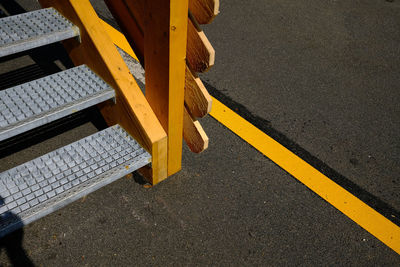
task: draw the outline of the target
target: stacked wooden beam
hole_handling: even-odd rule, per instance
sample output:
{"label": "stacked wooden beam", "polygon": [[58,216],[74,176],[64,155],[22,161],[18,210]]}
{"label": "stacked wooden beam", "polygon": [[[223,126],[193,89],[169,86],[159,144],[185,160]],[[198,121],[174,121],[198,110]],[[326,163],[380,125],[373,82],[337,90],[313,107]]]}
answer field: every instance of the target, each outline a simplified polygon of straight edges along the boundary
{"label": "stacked wooden beam", "polygon": [[[211,109],[212,100],[205,87],[197,74],[207,71],[210,67],[214,65],[215,55],[215,51],[198,24],[209,24],[219,12],[219,0],[189,0],[189,6],[187,30],[186,70],[185,75],[184,109],[183,124],[183,137],[190,150],[196,153],[204,151],[208,146],[208,138],[198,120],[208,114]],[[147,25],[146,18],[150,14],[146,13],[146,6],[149,5],[148,0],[105,0],[108,7],[118,23],[143,67],[145,66],[145,33]]]}

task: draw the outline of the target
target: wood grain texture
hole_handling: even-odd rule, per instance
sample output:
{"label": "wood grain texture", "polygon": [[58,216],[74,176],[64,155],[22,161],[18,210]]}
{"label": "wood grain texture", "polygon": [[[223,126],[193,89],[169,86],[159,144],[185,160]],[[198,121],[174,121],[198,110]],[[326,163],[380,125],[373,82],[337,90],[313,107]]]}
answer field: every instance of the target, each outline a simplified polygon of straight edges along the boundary
{"label": "wood grain texture", "polygon": [[[130,43],[143,66],[145,66],[142,55],[144,55],[144,41],[146,5],[150,5],[149,1],[141,0],[105,0],[106,3],[109,9],[117,21]],[[196,19],[193,17],[188,19],[187,44],[187,52],[186,54],[187,62],[193,72],[204,72],[214,65],[215,57],[215,51],[204,33],[197,24]],[[160,12],[165,12],[160,6]],[[167,8],[166,4],[163,8]]]}
{"label": "wood grain texture", "polygon": [[202,30],[201,30],[193,16],[189,16],[188,22],[188,26],[187,51],[187,63],[191,70],[195,72],[206,72],[209,68],[213,66],[215,61],[215,51],[208,39]]}
{"label": "wood grain texture", "polygon": [[[186,65],[186,70],[185,75],[186,79],[185,86],[185,105],[187,109],[188,113],[195,117],[202,117],[209,113],[211,108],[212,100],[206,89],[200,79],[200,78],[190,71]],[[107,30],[114,43],[118,46],[127,49],[125,50],[131,57],[136,57],[136,56],[130,47],[128,42],[126,38],[118,31],[106,23],[107,22],[101,21]],[[185,125],[185,119],[184,121],[184,135],[185,133],[185,129],[189,129],[191,127]],[[189,121],[190,124],[193,123]]]}
{"label": "wood grain texture", "polygon": [[[184,96],[185,104],[187,111],[191,116],[199,118],[203,117],[209,113],[211,109],[212,100],[206,89],[198,76],[194,73],[186,65],[185,78],[185,89]],[[126,5],[131,9],[138,9],[138,10],[131,10],[128,16],[134,16],[132,15],[138,13],[142,14],[134,19],[141,25],[143,22],[144,3],[140,1],[125,1]],[[193,121],[187,119],[183,121],[183,134],[190,137],[190,134],[185,132],[193,128]],[[131,43],[136,41],[143,42],[140,35],[136,36],[131,36],[129,32],[124,32],[131,37],[130,38],[127,36],[130,41]],[[114,8],[113,7],[112,12],[115,17],[121,16],[125,13]],[[167,114],[167,110],[160,110],[159,113],[164,115]],[[136,51],[136,54],[139,54],[138,57],[144,58],[143,55],[140,55],[141,51]],[[193,23],[192,22],[193,29],[197,32]],[[164,77],[165,81],[166,81],[168,77]],[[167,103],[163,106],[167,108]],[[162,78],[162,74],[160,78],[158,75],[158,79]],[[137,11],[141,9],[141,13]],[[164,95],[163,97],[165,98],[168,96]],[[111,1],[106,1],[107,4]],[[161,120],[166,120],[166,117]],[[143,66],[144,62],[141,62]],[[194,124],[198,125],[198,122]],[[148,76],[147,80],[150,78]],[[163,53],[167,53],[166,51]]]}
{"label": "wood grain texture", "polygon": [[219,0],[189,0],[189,9],[193,14],[197,21],[201,24],[207,24],[211,22],[219,12]]}
{"label": "wood grain texture", "polygon": [[143,29],[145,50],[144,51],[146,90],[146,97],[168,135],[168,175],[172,175],[181,169],[183,126],[184,93],[185,75],[185,62],[187,38],[187,28],[188,0],[153,0],[145,2],[144,15],[145,24]]}
{"label": "wood grain texture", "polygon": [[197,118],[201,118],[207,115],[211,110],[212,103],[212,99],[200,78],[187,67],[186,66],[185,81],[185,104],[189,112],[192,116]]}
{"label": "wood grain texture", "polygon": [[126,130],[147,150],[152,154],[152,183],[155,184],[161,181],[167,177],[167,138],[166,134],[143,94],[128,69],[102,25],[100,20],[88,0],[40,0],[41,5],[45,7],[51,6],[55,8],[75,25],[79,27],[81,36],[81,42],[74,40],[68,40],[63,43],[70,57],[75,65],[85,64],[101,77],[116,90],[116,104],[104,103],[101,107],[101,111],[108,124],[111,125],[118,123]]}
{"label": "wood grain texture", "polygon": [[199,122],[193,119],[190,115],[186,108],[185,107],[184,114],[184,129],[183,136],[186,143],[191,151],[195,153],[200,153],[206,149],[208,148],[209,139]]}
{"label": "wood grain texture", "polygon": [[[141,28],[143,29],[145,24],[145,14],[146,0],[124,0],[124,1],[132,16],[134,16],[136,21],[137,21]],[[109,0],[107,1],[111,1],[113,0]]]}
{"label": "wood grain texture", "polygon": [[[142,65],[144,65],[144,43],[143,22],[142,18],[138,19],[137,13],[137,9],[128,8],[128,4],[132,1],[116,0],[105,0],[105,3],[120,27],[124,33],[135,53]],[[133,3],[137,3],[136,1]]]}

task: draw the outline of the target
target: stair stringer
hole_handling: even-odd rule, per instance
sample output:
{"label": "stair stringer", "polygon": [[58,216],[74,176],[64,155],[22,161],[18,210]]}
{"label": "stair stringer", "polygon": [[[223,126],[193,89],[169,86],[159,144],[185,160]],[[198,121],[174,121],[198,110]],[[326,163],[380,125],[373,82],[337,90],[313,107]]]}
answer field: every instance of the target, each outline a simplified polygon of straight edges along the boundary
{"label": "stair stringer", "polygon": [[100,20],[92,6],[88,0],[38,0],[43,7],[53,7],[78,27],[79,27],[81,36],[80,40],[69,40],[63,41],[64,46],[75,65],[85,64],[89,67],[115,89],[116,95],[116,105],[104,104],[100,107],[104,118],[109,125],[119,124],[127,130],[152,156],[152,172],[149,178],[152,184],[156,184],[163,180],[167,177],[167,135],[143,94],[104,28]]}

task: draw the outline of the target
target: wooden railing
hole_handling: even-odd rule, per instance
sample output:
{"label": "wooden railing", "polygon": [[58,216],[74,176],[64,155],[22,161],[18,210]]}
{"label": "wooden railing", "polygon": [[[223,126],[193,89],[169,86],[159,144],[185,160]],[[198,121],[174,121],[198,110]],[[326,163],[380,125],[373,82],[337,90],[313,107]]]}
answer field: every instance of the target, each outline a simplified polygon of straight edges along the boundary
{"label": "wooden railing", "polygon": [[38,0],[43,7],[53,7],[80,28],[81,40],[68,40],[63,43],[75,65],[86,64],[114,88],[117,96],[115,105],[106,104],[100,107],[104,117],[109,124],[119,123],[152,154],[152,167],[150,172],[143,171],[151,183],[156,184],[181,169],[182,151],[182,137],[192,151],[198,153],[207,148],[208,138],[197,119],[207,115],[211,108],[211,98],[196,73],[206,71],[214,64],[215,52],[197,22],[209,23],[218,12],[219,2],[215,0],[104,0],[123,31],[139,61],[145,69],[146,85],[145,96],[141,91],[135,81],[88,0]]}
{"label": "wooden railing", "polygon": [[[145,69],[146,77],[146,96],[168,134],[168,174],[171,175],[180,169],[181,153],[182,127],[183,125],[183,137],[192,152],[200,153],[208,147],[208,138],[197,119],[205,116],[210,112],[212,100],[196,72],[206,72],[214,63],[216,53],[197,22],[208,23],[218,14],[219,0],[154,0],[150,1],[144,0],[104,0],[132,47],[140,62]],[[184,93],[184,101],[182,101],[182,93]],[[183,110],[183,122],[181,116]],[[186,8],[190,6],[190,11]]]}

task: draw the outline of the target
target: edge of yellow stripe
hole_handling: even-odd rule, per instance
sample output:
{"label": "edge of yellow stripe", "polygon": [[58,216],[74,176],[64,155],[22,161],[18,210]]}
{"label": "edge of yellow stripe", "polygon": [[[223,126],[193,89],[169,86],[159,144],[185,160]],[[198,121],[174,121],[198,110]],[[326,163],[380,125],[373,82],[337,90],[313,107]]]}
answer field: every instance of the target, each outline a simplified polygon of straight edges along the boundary
{"label": "edge of yellow stripe", "polygon": [[[396,225],[356,197],[321,173],[282,145],[244,119],[213,97],[213,103],[210,115],[274,162],[336,208],[400,255],[400,228]],[[104,21],[102,21],[107,32],[115,44],[137,60],[137,58],[123,34],[122,34]]]}
{"label": "edge of yellow stripe", "polygon": [[400,228],[389,220],[324,175],[293,153],[260,130],[241,117],[213,97],[213,105],[210,115],[220,122],[262,153],[313,191],[385,244],[400,255]]}

